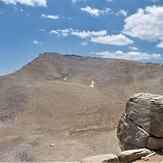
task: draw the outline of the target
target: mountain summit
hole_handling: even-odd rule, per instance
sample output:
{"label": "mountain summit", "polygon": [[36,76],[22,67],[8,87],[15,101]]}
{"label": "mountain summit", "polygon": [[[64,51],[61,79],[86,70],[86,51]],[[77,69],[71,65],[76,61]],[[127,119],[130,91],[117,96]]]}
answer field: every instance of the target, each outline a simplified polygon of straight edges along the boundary
{"label": "mountain summit", "polygon": [[143,63],[123,60],[86,57],[71,55],[62,55],[55,53],[50,53],[46,52],[14,73],[6,76],[0,77],[0,135],[0,151],[2,151],[0,161],[78,161],[87,156],[105,153],[115,152],[119,150],[117,140],[115,134],[115,129],[122,113],[124,112],[126,102],[131,95],[140,92],[144,92],[159,94],[163,94],[163,64]]}

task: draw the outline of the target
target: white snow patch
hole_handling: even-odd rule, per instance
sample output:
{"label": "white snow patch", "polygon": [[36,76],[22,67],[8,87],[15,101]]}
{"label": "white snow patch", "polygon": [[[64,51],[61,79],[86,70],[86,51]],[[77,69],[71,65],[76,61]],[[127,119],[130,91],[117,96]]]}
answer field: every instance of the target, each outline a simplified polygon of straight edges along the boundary
{"label": "white snow patch", "polygon": [[90,85],[89,86],[93,88],[96,86],[94,86],[95,82],[92,80]]}
{"label": "white snow patch", "polygon": [[65,81],[69,78],[65,77],[64,80]]}

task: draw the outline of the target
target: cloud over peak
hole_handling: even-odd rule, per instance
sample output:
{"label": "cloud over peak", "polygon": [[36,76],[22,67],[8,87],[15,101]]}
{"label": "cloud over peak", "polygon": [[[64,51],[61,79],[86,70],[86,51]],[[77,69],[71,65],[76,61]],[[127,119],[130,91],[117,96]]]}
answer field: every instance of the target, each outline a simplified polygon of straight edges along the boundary
{"label": "cloud over peak", "polygon": [[68,28],[64,29],[61,30],[59,29],[57,30],[52,30],[51,29],[50,34],[56,34],[58,36],[63,36],[65,37],[69,35],[76,36],[82,38],[94,37],[103,36],[107,34],[107,31],[106,30],[94,31],[83,31],[75,30],[71,28]]}
{"label": "cloud over peak", "polygon": [[93,38],[92,37],[91,42],[99,43],[104,44],[113,45],[122,46],[132,44],[135,42],[129,39],[125,36],[123,34],[119,34],[117,35],[109,35]]}
{"label": "cloud over peak", "polygon": [[54,34],[58,36],[62,36],[65,37],[69,36],[69,35],[78,37],[84,39],[89,38],[90,42],[104,44],[111,45],[122,46],[132,44],[135,42],[131,40],[122,34],[114,35],[108,35],[106,30],[94,31],[83,31],[75,30],[71,28],[67,28],[65,29],[52,30],[51,29],[50,34]]}
{"label": "cloud over peak", "polygon": [[107,31],[105,30],[102,30],[98,31],[80,31],[82,32],[78,31],[74,31],[73,30],[72,35],[77,36],[81,38],[94,37],[103,36],[107,34]]}
{"label": "cloud over peak", "polygon": [[118,50],[116,52],[112,52],[106,51],[97,52],[94,54],[100,55],[104,58],[110,58],[121,59],[132,60],[136,61],[143,60],[158,59],[162,58],[161,57],[161,55],[159,54],[151,54],[139,52],[132,52],[134,51],[129,52],[125,52]]}

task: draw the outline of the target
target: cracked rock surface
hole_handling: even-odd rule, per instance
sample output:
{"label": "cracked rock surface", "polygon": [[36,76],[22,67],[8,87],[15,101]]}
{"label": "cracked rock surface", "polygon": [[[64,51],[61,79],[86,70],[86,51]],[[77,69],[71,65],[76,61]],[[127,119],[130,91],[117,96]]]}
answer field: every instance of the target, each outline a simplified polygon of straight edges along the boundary
{"label": "cracked rock surface", "polygon": [[125,113],[121,118],[119,122],[117,133],[117,135],[120,141],[120,146],[122,150],[136,149],[139,148],[146,148],[151,149],[158,150],[163,148],[163,96],[159,95],[144,93],[138,93],[140,94],[136,94],[130,98],[126,105],[126,108]]}

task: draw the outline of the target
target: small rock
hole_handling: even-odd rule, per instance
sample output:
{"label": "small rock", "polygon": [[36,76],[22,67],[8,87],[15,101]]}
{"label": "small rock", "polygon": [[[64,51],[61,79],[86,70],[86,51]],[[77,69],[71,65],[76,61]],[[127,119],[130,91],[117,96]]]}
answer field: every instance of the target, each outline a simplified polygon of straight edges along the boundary
{"label": "small rock", "polygon": [[103,154],[105,155],[100,155],[86,158],[81,161],[81,163],[119,163],[118,156],[114,154]]}
{"label": "small rock", "polygon": [[91,84],[89,86],[93,88],[96,86],[94,86],[95,82],[92,80]]}
{"label": "small rock", "polygon": [[69,78],[65,77],[64,80],[65,81]]}
{"label": "small rock", "polygon": [[55,144],[50,144],[51,147],[55,146],[53,145]]}
{"label": "small rock", "polygon": [[150,159],[148,158],[154,155],[156,155],[156,153],[154,152],[152,153],[147,155],[141,158],[142,160],[147,161]]}

